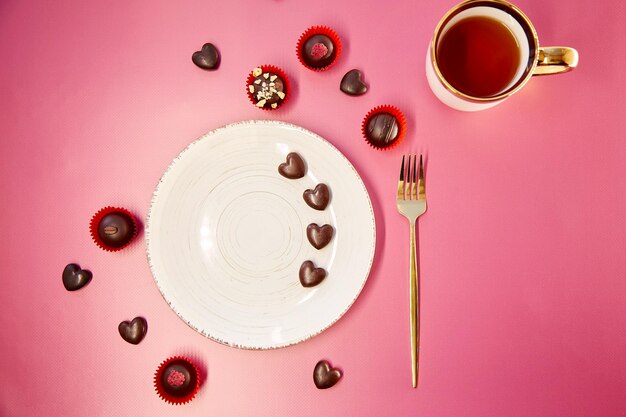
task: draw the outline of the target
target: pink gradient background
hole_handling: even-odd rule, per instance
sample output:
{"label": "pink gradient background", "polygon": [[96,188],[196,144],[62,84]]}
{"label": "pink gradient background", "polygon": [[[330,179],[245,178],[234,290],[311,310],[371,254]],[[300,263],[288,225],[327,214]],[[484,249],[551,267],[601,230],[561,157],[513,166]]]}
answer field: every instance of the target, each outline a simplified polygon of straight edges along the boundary
{"label": "pink gradient background", "polygon": [[[582,64],[571,74],[533,79],[524,90],[497,108],[474,114],[456,112],[439,103],[427,87],[423,59],[434,25],[456,1],[365,2],[354,0],[310,2],[290,0],[164,2],[143,0],[98,2],[3,0],[0,4],[0,184],[1,263],[0,416],[520,416],[626,416],[626,234],[625,7],[622,1],[519,0],[515,3],[533,19],[543,45],[570,45],[578,48]],[[104,205],[123,205],[145,220],[152,191],[166,166],[190,141],[223,124],[253,118],[269,118],[298,124],[327,138],[353,162],[370,190],[378,226],[377,256],[368,283],[354,306],[336,325],[306,343],[275,351],[243,351],[216,344],[187,327],[167,306],[153,282],[146,260],[143,234],[129,249],[111,255],[92,244],[87,227],[91,215]],[[428,213],[420,220],[422,327],[420,388],[411,389],[408,325],[408,225],[395,209],[394,189],[401,154],[411,151],[427,154]],[[206,367],[208,377],[194,402],[177,408],[160,401],[152,387],[152,375],[162,359],[177,354],[193,355]],[[278,112],[261,112],[248,103],[244,82],[248,70],[265,63],[279,65],[290,75],[294,88],[290,102]],[[315,23],[334,27],[345,45],[341,61],[327,73],[314,73],[299,65],[294,50],[299,34]],[[360,137],[360,121],[371,107],[388,103],[402,108],[409,122],[406,140],[390,153],[371,150]],[[322,357],[343,368],[345,377],[331,390],[317,391],[311,380],[313,365]],[[68,293],[61,284],[61,270],[72,261],[94,272],[93,282],[78,292]],[[119,321],[144,315],[150,324],[146,340],[136,346],[125,343],[116,332]],[[192,65],[191,54],[209,40],[220,48],[223,63],[216,72],[205,72]],[[348,97],[337,89],[343,73],[352,68],[362,68],[371,91],[361,97]]]}

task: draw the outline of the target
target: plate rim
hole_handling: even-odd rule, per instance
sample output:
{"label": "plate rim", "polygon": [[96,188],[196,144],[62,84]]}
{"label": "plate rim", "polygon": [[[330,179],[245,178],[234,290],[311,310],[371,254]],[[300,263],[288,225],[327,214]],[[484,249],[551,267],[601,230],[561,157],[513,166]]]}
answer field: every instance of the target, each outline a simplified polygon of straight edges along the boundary
{"label": "plate rim", "polygon": [[[146,219],[144,231],[145,241],[145,252],[152,278],[161,296],[175,314],[193,330],[209,339],[226,346],[244,350],[272,350],[284,348],[304,342],[320,334],[331,327],[344,316],[357,300],[369,278],[376,254],[376,241],[377,235],[376,220],[371,198],[363,180],[354,166],[342,152],[329,141],[317,134],[307,129],[292,123],[276,120],[264,120],[250,119],[226,124],[207,132],[190,143],[174,157],[160,177],[152,193]],[[344,310],[339,313],[331,322],[317,331],[296,340],[270,346],[250,346],[226,341],[212,335],[200,329],[182,316],[166,297],[159,283],[150,254],[151,224],[152,212],[160,189],[165,178],[179,160],[201,141],[230,128],[242,126],[243,125],[266,125],[291,128],[312,136],[317,140],[325,144],[341,158],[353,172],[364,192],[368,205],[369,212],[372,223],[372,245],[370,249],[370,257],[362,283]]]}

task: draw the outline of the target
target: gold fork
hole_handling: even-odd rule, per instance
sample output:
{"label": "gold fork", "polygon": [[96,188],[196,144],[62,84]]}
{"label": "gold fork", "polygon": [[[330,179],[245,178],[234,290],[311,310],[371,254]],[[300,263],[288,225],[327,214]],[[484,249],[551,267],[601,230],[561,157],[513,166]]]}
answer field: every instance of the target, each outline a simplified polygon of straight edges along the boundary
{"label": "gold fork", "polygon": [[411,155],[408,155],[405,175],[405,157],[403,155],[397,191],[397,210],[408,219],[410,224],[410,323],[411,345],[412,375],[412,382],[413,388],[417,387],[418,381],[419,359],[419,288],[416,249],[416,229],[415,225],[418,217],[425,213],[427,207],[426,202],[422,154],[419,160],[419,168],[417,164],[416,155],[413,155],[413,164],[411,164]]}

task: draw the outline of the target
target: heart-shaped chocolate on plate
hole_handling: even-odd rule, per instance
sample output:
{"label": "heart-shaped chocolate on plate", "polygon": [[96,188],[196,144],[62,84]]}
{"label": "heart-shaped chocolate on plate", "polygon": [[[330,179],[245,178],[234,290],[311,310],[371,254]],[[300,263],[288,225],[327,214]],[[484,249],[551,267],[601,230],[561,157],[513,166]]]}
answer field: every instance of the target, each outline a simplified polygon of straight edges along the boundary
{"label": "heart-shaped chocolate on plate", "polygon": [[316,365],[314,369],[313,375],[313,379],[315,384],[318,389],[326,389],[331,387],[335,385],[342,377],[342,373],[339,369],[331,367],[328,361],[324,360],[320,360]]}
{"label": "heart-shaped chocolate on plate", "polygon": [[321,283],[325,278],[327,274],[325,269],[316,267],[312,261],[308,260],[303,263],[299,271],[299,277],[302,287],[313,287]]}
{"label": "heart-shaped chocolate on plate", "polygon": [[130,321],[124,321],[119,324],[118,330],[122,338],[129,343],[136,345],[140,343],[146,335],[147,329],[147,321],[142,317],[137,317]]}
{"label": "heart-shaped chocolate on plate", "polygon": [[334,232],[334,228],[330,225],[326,224],[322,226],[317,225],[316,223],[308,224],[306,231],[307,237],[312,246],[319,250],[325,247],[331,240],[333,236]]}
{"label": "heart-shaped chocolate on plate", "polygon": [[362,73],[357,69],[352,69],[345,74],[342,79],[340,85],[340,90],[348,95],[357,96],[364,94],[368,89],[367,85],[363,82],[362,77]]}
{"label": "heart-shaped chocolate on plate", "polygon": [[194,64],[203,69],[210,70],[214,70],[219,67],[220,59],[219,51],[217,49],[214,45],[210,43],[203,44],[202,50],[194,52],[192,56],[192,60]]}
{"label": "heart-shaped chocolate on plate", "polygon": [[300,155],[295,152],[290,152],[286,157],[286,162],[280,164],[278,168],[278,172],[283,176],[289,179],[296,179],[301,178],[305,175],[306,171],[306,166],[304,161]]}
{"label": "heart-shaped chocolate on plate", "polygon": [[320,183],[313,190],[307,189],[303,194],[303,198],[307,205],[308,205],[314,209],[322,211],[326,208],[329,202],[330,198],[330,192],[328,187],[325,183]]}
{"label": "heart-shaped chocolate on plate", "polygon": [[83,287],[91,281],[92,274],[89,270],[85,270],[81,269],[79,265],[71,263],[66,266],[63,271],[62,275],[62,279],[64,287],[69,291],[75,291]]}

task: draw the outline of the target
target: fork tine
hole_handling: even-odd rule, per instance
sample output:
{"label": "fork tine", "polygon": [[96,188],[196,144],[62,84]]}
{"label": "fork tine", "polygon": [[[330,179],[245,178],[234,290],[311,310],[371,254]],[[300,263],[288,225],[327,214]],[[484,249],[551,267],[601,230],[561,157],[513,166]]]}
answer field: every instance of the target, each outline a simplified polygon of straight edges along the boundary
{"label": "fork tine", "polygon": [[418,199],[425,199],[425,188],[424,173],[422,160],[422,156],[420,153],[419,172],[419,190]]}
{"label": "fork tine", "polygon": [[406,189],[406,199],[409,200],[412,198],[412,185],[413,187],[412,178],[412,170],[411,159],[411,155],[409,154],[407,158],[408,162],[407,161],[407,166]]}
{"label": "fork tine", "polygon": [[418,197],[417,192],[417,185],[418,187],[417,178],[417,169],[418,171],[416,155],[414,155],[413,158],[413,169],[411,185],[411,199],[416,201]]}
{"label": "fork tine", "polygon": [[400,173],[400,176],[398,184],[397,193],[397,200],[404,199],[405,177],[404,164],[405,166],[405,156],[403,155]]}

